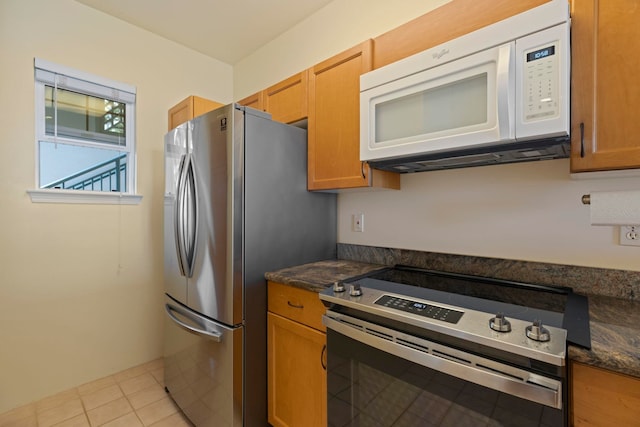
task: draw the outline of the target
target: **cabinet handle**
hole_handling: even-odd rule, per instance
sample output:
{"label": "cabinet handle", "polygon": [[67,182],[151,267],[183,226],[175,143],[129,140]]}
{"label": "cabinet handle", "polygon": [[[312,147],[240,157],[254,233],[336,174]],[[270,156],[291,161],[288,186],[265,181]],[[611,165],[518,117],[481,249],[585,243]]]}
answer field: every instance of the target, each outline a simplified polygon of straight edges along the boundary
{"label": "cabinet handle", "polygon": [[580,154],[581,158],[584,158],[585,157],[584,138],[584,124],[583,121],[580,125],[581,150]]}
{"label": "cabinet handle", "polygon": [[366,179],[365,170],[365,162],[363,161],[361,161],[361,174],[363,179]]}
{"label": "cabinet handle", "polygon": [[290,307],[298,309],[303,309],[304,307],[304,306],[299,304],[295,304],[290,301],[287,301],[287,303]]}
{"label": "cabinet handle", "polygon": [[325,361],[327,347],[326,344],[324,344],[322,350],[320,360],[321,361],[321,365],[326,372],[327,368]]}

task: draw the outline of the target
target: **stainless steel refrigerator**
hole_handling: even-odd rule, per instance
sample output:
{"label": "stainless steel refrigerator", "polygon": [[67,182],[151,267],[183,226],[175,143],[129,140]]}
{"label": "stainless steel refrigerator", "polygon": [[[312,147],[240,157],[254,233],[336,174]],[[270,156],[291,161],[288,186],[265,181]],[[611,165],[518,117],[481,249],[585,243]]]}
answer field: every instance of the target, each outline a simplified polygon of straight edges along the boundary
{"label": "stainless steel refrigerator", "polygon": [[307,148],[306,130],[272,121],[268,114],[232,104],[213,111],[179,126],[165,136],[164,255],[165,307],[165,384],[167,392],[196,426],[267,426],[267,371],[266,334],[267,289],[264,273],[289,266],[336,257],[336,195],[326,193],[307,192]]}

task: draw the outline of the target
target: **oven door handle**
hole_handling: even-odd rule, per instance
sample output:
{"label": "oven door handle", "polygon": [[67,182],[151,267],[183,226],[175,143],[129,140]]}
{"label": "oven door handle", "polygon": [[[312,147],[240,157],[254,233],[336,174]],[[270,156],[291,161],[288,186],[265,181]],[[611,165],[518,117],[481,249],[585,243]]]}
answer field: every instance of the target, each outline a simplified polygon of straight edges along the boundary
{"label": "oven door handle", "polygon": [[[530,372],[435,343],[343,315],[331,313],[331,317],[325,314],[322,321],[328,329],[382,351],[434,370],[508,394],[557,409],[562,409],[562,382],[551,378],[541,376]],[[331,347],[328,343],[329,358],[331,354]]]}

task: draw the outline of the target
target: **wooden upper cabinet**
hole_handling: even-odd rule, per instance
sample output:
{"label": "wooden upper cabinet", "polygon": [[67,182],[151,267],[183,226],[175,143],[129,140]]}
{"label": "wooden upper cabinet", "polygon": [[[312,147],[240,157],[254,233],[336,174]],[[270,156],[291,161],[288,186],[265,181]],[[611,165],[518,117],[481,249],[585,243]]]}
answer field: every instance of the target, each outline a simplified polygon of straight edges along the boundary
{"label": "wooden upper cabinet", "polygon": [[301,120],[307,118],[308,112],[308,71],[306,70],[290,77],[264,90],[238,101],[239,104],[270,113],[273,120],[285,123],[293,123]]}
{"label": "wooden upper cabinet", "polygon": [[378,68],[448,41],[543,4],[552,0],[487,0],[483,1],[473,0],[454,0],[438,8],[400,26],[374,39],[374,69]]}
{"label": "wooden upper cabinet", "polygon": [[264,111],[263,91],[259,91],[261,92],[256,93],[238,101],[237,103],[241,105],[253,108],[259,110]]}
{"label": "wooden upper cabinet", "polygon": [[189,96],[168,110],[168,130],[170,130],[185,122],[190,120],[198,116],[225,105],[218,102],[195,96]]}
{"label": "wooden upper cabinet", "polygon": [[272,114],[273,120],[288,123],[293,123],[301,120],[307,118],[308,112],[308,69],[266,89],[263,96],[265,110]]}
{"label": "wooden upper cabinet", "polygon": [[572,0],[572,127],[571,172],[599,171],[640,168],[640,121],[637,114],[640,109],[640,81],[638,77],[640,58],[635,52],[640,48],[640,9],[636,0]]}
{"label": "wooden upper cabinet", "polygon": [[400,182],[399,175],[384,171],[372,170],[359,159],[360,129],[359,87],[360,75],[372,69],[372,41],[368,40],[312,67],[309,74],[308,160],[308,190],[327,190],[370,187],[382,187],[399,189]]}

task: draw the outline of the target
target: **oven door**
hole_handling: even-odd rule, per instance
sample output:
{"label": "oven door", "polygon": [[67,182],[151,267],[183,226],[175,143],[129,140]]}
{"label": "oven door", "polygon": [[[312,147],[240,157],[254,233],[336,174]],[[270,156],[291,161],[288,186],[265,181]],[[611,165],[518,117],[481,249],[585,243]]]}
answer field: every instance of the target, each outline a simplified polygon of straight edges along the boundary
{"label": "oven door", "polygon": [[568,417],[563,397],[564,387],[563,381],[530,372],[357,319],[328,311],[323,320],[327,328],[327,356],[328,426],[337,426],[566,426]]}

